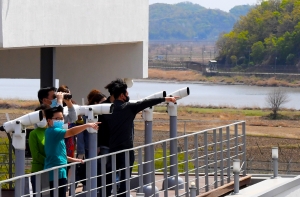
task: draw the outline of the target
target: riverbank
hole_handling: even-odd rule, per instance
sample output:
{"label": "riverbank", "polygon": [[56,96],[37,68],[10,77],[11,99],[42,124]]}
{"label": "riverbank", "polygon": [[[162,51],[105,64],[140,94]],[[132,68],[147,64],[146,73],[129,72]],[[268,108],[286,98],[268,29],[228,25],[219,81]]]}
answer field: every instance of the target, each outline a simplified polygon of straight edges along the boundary
{"label": "riverbank", "polygon": [[300,79],[288,78],[270,77],[272,78],[257,77],[253,75],[251,76],[236,76],[232,77],[224,76],[205,76],[198,72],[190,70],[170,70],[152,69],[148,69],[148,80],[157,80],[160,82],[164,81],[173,82],[201,83],[223,84],[228,85],[242,85],[240,84],[247,85],[261,86],[278,87],[300,87]]}

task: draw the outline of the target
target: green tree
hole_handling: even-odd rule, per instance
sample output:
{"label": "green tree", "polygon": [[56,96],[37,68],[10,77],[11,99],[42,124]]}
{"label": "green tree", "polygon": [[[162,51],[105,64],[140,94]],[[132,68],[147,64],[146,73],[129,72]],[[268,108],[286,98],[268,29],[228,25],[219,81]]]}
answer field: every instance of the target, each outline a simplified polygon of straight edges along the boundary
{"label": "green tree", "polygon": [[251,48],[251,54],[252,60],[256,63],[261,63],[263,60],[265,52],[265,47],[263,43],[264,42],[259,41],[255,43],[254,43]]}
{"label": "green tree", "polygon": [[290,65],[294,64],[295,56],[294,54],[289,54],[286,59],[286,64]]}
{"label": "green tree", "polygon": [[258,5],[254,8],[250,10],[246,16],[242,16],[229,33],[221,34],[217,42],[217,45],[220,51],[218,59],[220,63],[224,63],[227,58],[232,56],[243,57],[249,57],[249,46],[251,46],[251,56],[256,65],[262,65],[274,64],[274,60],[277,56],[278,64],[280,65],[287,63],[291,65],[296,65],[300,60],[300,34],[300,0],[267,0],[269,1],[260,0]]}
{"label": "green tree", "polygon": [[234,55],[233,54],[230,58],[232,65],[235,66],[237,65],[237,57]]}

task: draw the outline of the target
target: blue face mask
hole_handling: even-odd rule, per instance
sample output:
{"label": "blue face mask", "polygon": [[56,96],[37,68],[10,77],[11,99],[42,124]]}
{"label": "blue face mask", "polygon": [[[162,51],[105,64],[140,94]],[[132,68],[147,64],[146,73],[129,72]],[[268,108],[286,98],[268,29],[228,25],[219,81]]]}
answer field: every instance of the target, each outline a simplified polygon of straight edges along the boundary
{"label": "blue face mask", "polygon": [[57,106],[57,99],[54,99],[50,102],[52,102],[50,106],[52,107],[50,108],[52,108]]}
{"label": "blue face mask", "polygon": [[64,120],[53,120],[53,127],[58,128],[63,128],[64,122]]}

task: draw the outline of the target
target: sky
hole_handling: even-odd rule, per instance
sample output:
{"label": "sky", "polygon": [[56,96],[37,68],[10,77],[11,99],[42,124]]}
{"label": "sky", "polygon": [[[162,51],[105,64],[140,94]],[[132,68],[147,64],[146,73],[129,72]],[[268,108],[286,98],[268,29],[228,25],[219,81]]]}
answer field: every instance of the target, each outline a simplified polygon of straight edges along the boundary
{"label": "sky", "polygon": [[257,3],[257,0],[149,0],[149,4],[160,3],[175,4],[181,2],[188,1],[194,3],[196,3],[204,7],[214,9],[219,9],[227,12],[232,8],[237,5],[244,5],[246,4],[253,5]]}

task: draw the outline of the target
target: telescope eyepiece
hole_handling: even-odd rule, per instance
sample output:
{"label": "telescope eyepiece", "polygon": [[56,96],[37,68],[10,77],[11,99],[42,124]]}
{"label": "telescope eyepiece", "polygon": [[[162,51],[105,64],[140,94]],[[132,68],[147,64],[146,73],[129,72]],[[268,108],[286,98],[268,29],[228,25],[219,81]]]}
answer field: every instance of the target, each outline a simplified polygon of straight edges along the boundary
{"label": "telescope eyepiece", "polygon": [[0,126],[0,131],[5,131],[4,127],[2,126]]}

